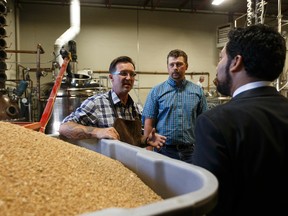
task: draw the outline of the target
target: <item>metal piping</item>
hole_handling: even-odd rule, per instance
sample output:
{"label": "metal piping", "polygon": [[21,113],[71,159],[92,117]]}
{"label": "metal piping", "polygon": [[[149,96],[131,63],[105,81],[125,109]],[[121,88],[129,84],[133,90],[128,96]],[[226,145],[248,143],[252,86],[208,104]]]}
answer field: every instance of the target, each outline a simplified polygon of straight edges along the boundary
{"label": "metal piping", "polygon": [[[61,66],[63,62],[62,56],[60,55],[60,51],[62,47],[63,46],[70,40],[74,39],[80,31],[80,1],[78,0],[71,0],[70,7],[70,28],[63,33],[55,42],[54,47],[54,52],[56,59],[55,59],[57,63]],[[57,78],[58,72],[55,71],[55,74]]]}
{"label": "metal piping", "polygon": [[[147,6],[150,0],[148,0],[148,3],[145,3],[141,6],[133,6],[125,5],[113,4],[100,3],[82,2],[81,5],[85,7],[105,8],[112,9],[118,9],[137,10],[167,12],[192,13],[195,14],[204,14],[223,15],[227,15],[230,13],[226,11],[206,10],[200,10],[192,8],[192,9],[171,8],[166,7],[156,8],[157,7],[152,8],[151,6]],[[21,2],[21,4],[34,4],[41,5],[39,4],[46,5],[67,5],[67,3],[62,1],[46,1],[42,2],[38,0],[26,0],[25,2]],[[244,13],[239,12],[235,12],[233,14],[237,15],[241,15]]]}
{"label": "metal piping", "polygon": [[[278,31],[281,35],[282,29],[282,13],[281,4],[281,0],[278,0],[278,12],[277,16],[278,22]],[[276,80],[276,88],[279,92],[280,90],[280,79],[283,73],[283,71],[281,75],[280,73],[280,75]],[[284,87],[286,85],[285,83]]]}

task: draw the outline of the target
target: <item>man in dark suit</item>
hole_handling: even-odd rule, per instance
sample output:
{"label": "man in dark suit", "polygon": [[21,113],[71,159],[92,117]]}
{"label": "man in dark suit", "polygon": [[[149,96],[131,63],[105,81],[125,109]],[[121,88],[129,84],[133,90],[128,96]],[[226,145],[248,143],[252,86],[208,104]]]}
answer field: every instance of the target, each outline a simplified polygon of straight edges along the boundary
{"label": "man in dark suit", "polygon": [[219,182],[219,202],[211,215],[231,216],[244,215],[280,215],[281,211],[288,213],[288,99],[279,93],[272,83],[282,73],[285,62],[286,50],[286,43],[283,37],[274,29],[264,25],[259,24],[243,28],[239,28],[231,31],[228,35],[228,42],[221,52],[217,70],[217,90],[222,94],[233,97],[230,101],[202,114],[198,117],[195,129],[196,143],[193,158],[193,163],[210,171],[216,176]]}

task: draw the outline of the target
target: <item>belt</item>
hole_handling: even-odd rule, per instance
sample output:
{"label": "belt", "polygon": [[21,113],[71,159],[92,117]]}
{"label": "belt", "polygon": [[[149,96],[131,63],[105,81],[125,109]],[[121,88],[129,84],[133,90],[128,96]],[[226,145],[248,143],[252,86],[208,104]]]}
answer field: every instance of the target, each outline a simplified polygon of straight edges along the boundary
{"label": "belt", "polygon": [[166,148],[174,148],[178,150],[193,149],[194,148],[194,144],[190,145],[192,144],[178,144],[174,145],[165,145]]}

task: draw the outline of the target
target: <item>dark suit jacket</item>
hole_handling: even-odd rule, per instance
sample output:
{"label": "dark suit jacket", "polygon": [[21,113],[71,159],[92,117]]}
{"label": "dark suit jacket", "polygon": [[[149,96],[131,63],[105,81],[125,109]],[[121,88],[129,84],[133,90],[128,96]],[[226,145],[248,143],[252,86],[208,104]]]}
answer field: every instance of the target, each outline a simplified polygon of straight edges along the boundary
{"label": "dark suit jacket", "polygon": [[278,212],[285,211],[284,215],[288,214],[288,106],[288,99],[283,96],[273,87],[261,87],[254,89],[248,90],[239,94],[226,103],[218,106],[204,113],[198,117],[195,130],[196,136],[196,142],[194,154],[194,164],[205,168],[213,173],[219,179],[219,203],[212,215],[227,215],[231,216],[238,215],[277,215]]}

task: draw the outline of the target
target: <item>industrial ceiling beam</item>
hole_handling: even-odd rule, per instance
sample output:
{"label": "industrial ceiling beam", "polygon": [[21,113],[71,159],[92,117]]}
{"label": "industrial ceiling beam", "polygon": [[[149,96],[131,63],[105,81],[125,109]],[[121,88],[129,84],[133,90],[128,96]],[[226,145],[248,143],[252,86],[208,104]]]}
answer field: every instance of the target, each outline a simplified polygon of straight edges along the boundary
{"label": "industrial ceiling beam", "polygon": [[157,8],[159,5],[161,0],[157,0],[155,5],[154,5],[153,9]]}
{"label": "industrial ceiling beam", "polygon": [[145,0],[144,4],[143,5],[144,9],[146,7],[151,0]]}
{"label": "industrial ceiling beam", "polygon": [[178,9],[181,10],[184,8],[185,8],[185,7],[188,3],[190,0],[183,0],[181,4],[179,5]]}
{"label": "industrial ceiling beam", "polygon": [[106,7],[111,8],[111,1],[109,0],[105,0],[105,3]]}

